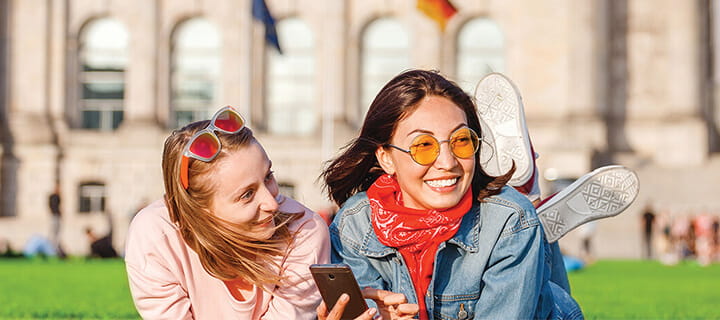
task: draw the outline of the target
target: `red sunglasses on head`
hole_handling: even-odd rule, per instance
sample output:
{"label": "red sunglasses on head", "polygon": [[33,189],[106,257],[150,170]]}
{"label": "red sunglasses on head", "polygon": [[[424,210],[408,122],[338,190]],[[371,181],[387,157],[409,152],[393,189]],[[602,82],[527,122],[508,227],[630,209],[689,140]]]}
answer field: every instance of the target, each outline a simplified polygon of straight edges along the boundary
{"label": "red sunglasses on head", "polygon": [[239,132],[244,128],[245,122],[240,113],[230,106],[226,106],[217,111],[207,127],[199,131],[192,136],[185,146],[182,155],[180,176],[182,185],[185,190],[189,187],[189,157],[206,162],[212,161],[219,153],[221,149],[221,143],[215,131],[232,134]]}

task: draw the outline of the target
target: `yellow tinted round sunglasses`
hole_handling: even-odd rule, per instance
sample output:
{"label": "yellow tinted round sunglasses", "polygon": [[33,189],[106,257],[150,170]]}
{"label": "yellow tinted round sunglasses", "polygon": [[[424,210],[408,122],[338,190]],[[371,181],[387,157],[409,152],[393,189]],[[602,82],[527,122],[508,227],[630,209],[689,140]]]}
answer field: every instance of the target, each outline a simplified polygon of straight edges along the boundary
{"label": "yellow tinted round sunglasses", "polygon": [[448,140],[439,140],[430,134],[423,134],[419,135],[413,139],[412,143],[408,149],[404,149],[395,145],[389,144],[383,145],[386,147],[391,147],[403,152],[408,153],[415,162],[421,165],[428,165],[436,161],[440,153],[440,145],[445,142],[449,143],[450,150],[455,157],[465,159],[471,158],[479,149],[480,140],[476,132],[468,127],[463,127],[454,131]]}

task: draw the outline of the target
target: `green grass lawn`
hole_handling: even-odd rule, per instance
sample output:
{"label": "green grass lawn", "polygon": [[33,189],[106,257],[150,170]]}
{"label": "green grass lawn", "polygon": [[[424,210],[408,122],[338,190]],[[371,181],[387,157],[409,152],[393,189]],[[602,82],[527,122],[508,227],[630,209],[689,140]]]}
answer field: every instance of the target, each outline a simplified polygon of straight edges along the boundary
{"label": "green grass lawn", "polygon": [[[691,262],[669,267],[655,262],[633,261],[599,261],[593,265],[569,275],[574,297],[579,301],[587,319],[720,319],[720,265],[701,267]],[[122,260],[95,260],[71,259],[66,261],[33,259],[0,259],[0,319],[139,319],[130,296]]]}
{"label": "green grass lawn", "polygon": [[1,259],[0,264],[0,319],[139,319],[130,295],[123,261],[119,259],[100,260],[70,259],[63,261],[55,259],[48,260],[36,259]]}
{"label": "green grass lawn", "polygon": [[572,294],[580,304],[587,319],[720,319],[720,265],[716,264],[708,267],[702,267],[693,262],[685,262],[675,266],[666,266],[654,261],[600,261],[584,269],[569,274]]}

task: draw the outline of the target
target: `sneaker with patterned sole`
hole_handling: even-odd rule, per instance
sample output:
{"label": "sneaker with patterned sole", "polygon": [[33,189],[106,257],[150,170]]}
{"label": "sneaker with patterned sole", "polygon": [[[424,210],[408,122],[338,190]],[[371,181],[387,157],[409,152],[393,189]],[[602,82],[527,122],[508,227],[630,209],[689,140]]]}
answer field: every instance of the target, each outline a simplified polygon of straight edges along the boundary
{"label": "sneaker with patterned sole", "polygon": [[636,173],[625,167],[618,165],[612,165],[599,168],[581,177],[564,189],[542,203],[537,210],[538,215],[543,225],[548,242],[553,243],[570,231],[581,225],[590,221],[618,215],[626,209],[637,197],[639,190],[639,181]]}
{"label": "sneaker with patterned sole", "polygon": [[479,115],[482,120],[483,138],[494,143],[494,152],[490,159],[481,163],[483,170],[491,176],[499,176],[507,173],[515,162],[516,170],[508,184],[517,188],[522,188],[521,192],[527,194],[526,190],[531,190],[532,186],[523,186],[529,183],[534,185],[533,177],[535,173],[535,158],[530,141],[525,119],[522,99],[516,86],[505,76],[499,73],[491,73],[482,78],[476,87],[475,96]]}

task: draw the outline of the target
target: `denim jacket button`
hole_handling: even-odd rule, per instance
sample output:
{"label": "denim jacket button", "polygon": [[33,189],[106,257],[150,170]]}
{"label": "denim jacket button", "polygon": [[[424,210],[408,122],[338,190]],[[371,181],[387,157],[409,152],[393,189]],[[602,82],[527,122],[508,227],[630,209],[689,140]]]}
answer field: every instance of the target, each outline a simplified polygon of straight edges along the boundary
{"label": "denim jacket button", "polygon": [[464,308],[464,304],[460,304],[460,310],[457,315],[458,318],[461,319],[466,319],[468,317],[468,313],[466,312]]}
{"label": "denim jacket button", "polygon": [[466,319],[468,315],[466,311],[462,310],[458,312],[458,318],[461,319]]}
{"label": "denim jacket button", "polygon": [[463,311],[459,311],[461,312],[458,312],[458,318],[461,319],[466,319],[467,317],[467,312]]}

